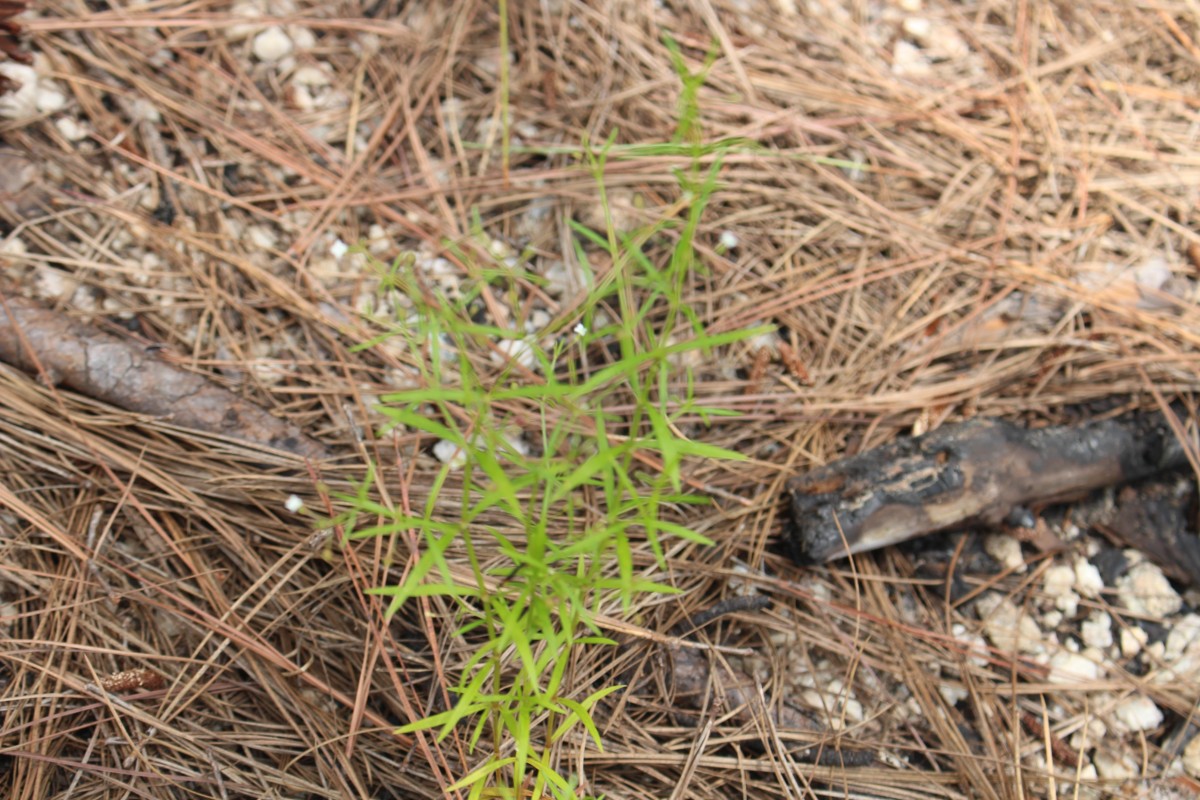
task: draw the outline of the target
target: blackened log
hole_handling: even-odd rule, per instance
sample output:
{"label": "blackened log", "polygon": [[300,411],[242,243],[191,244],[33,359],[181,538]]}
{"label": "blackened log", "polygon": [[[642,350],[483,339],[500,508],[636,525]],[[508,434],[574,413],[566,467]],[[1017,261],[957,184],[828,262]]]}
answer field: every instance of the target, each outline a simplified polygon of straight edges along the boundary
{"label": "blackened log", "polygon": [[1193,517],[1196,500],[1196,485],[1194,476],[1186,475],[1167,480],[1149,480],[1121,490],[1112,518],[1095,525],[1099,530],[1125,546],[1137,549],[1161,567],[1168,576],[1187,584],[1200,586],[1200,537],[1189,531],[1189,517]]}
{"label": "blackened log", "polygon": [[788,482],[793,523],[786,536],[791,554],[799,563],[817,563],[879,548],[935,532],[972,526],[996,526],[1022,507],[1048,504],[1081,496],[1094,489],[1137,480],[1187,463],[1185,451],[1162,414],[1140,414],[1078,426],[1050,427],[1031,430],[998,419],[979,419],[943,427],[923,436],[901,440],[819,468]]}

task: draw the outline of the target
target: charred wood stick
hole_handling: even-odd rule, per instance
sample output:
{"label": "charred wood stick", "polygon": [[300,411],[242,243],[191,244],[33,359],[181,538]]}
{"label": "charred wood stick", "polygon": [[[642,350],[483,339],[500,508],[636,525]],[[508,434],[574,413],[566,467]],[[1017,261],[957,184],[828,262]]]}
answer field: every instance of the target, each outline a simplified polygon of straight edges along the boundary
{"label": "charred wood stick", "polygon": [[1063,501],[1105,486],[1122,484],[1186,464],[1186,450],[1161,414],[1141,414],[1078,426],[1050,427],[1032,430],[998,419],[982,419],[946,426],[923,436],[899,441],[835,462],[788,481],[793,525],[785,535],[793,558],[801,563],[816,563],[884,547],[931,533],[975,525],[995,526],[1025,507]]}
{"label": "charred wood stick", "polygon": [[96,399],[127,410],[159,417],[175,425],[236,438],[318,459],[326,455],[325,447],[292,425],[202,376],[171,364],[144,347],[112,335],[18,296],[0,294],[0,360]]}

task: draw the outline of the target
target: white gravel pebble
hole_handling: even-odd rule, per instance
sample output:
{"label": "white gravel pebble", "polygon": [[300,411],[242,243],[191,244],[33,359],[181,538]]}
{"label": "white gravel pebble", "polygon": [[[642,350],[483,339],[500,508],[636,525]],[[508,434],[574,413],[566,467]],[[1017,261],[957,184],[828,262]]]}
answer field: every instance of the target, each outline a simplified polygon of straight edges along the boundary
{"label": "white gravel pebble", "polygon": [[1186,773],[1194,778],[1200,778],[1200,735],[1197,735],[1188,743],[1184,750],[1182,758],[1182,765]]}
{"label": "white gravel pebble", "polygon": [[1097,663],[1079,654],[1069,652],[1064,650],[1054,654],[1049,663],[1050,671],[1049,682],[1059,684],[1072,684],[1096,680],[1100,675],[1100,669]]}
{"label": "white gravel pebble", "polygon": [[893,51],[892,73],[898,76],[912,78],[927,77],[931,72],[931,65],[919,48],[907,40],[900,40],[895,43]]}
{"label": "white gravel pebble", "polygon": [[267,225],[257,224],[247,228],[244,235],[248,243],[259,249],[274,249],[278,243],[278,237]]}
{"label": "white gravel pebble", "polygon": [[1187,614],[1173,625],[1167,637],[1165,648],[1164,657],[1173,661],[1178,659],[1189,650],[1200,644],[1200,615],[1194,614]]}
{"label": "white gravel pebble", "polygon": [[1100,777],[1105,780],[1112,781],[1122,781],[1132,779],[1138,775],[1138,764],[1128,755],[1120,756],[1114,755],[1103,749],[1098,749],[1093,757],[1093,762]]}
{"label": "white gravel pebble", "polygon": [[62,109],[67,103],[67,98],[65,94],[57,88],[51,85],[45,85],[47,81],[42,81],[37,90],[36,97],[36,106],[38,111],[42,113],[53,113]]}
{"label": "white gravel pebble", "polygon": [[1159,568],[1151,562],[1143,561],[1130,569],[1128,573],[1119,579],[1116,586],[1119,598],[1125,608],[1136,614],[1145,615],[1152,619],[1157,620],[1178,612],[1182,606],[1182,599]]}
{"label": "white gravel pebble", "polygon": [[1088,598],[1098,597],[1101,591],[1105,588],[1103,580],[1098,568],[1083,557],[1078,557],[1074,564],[1075,580],[1074,587],[1076,592],[1083,597]]}
{"label": "white gravel pebble", "polygon": [[984,543],[984,548],[986,552],[1006,569],[1010,569],[1019,572],[1025,572],[1027,568],[1021,549],[1020,543],[1012,536],[1005,534],[993,534],[986,537]]}
{"label": "white gravel pebble", "polygon": [[938,684],[939,693],[948,705],[953,706],[970,696],[968,691],[960,685],[950,683],[944,680]]}
{"label": "white gravel pebble", "polygon": [[70,116],[65,116],[55,120],[55,126],[61,135],[69,142],[78,142],[86,138],[89,134],[89,127],[85,124],[81,124]]}
{"label": "white gravel pebble", "polygon": [[915,16],[905,19],[902,26],[904,33],[918,43],[924,44],[928,42],[932,29],[932,23],[928,18]]}
{"label": "white gravel pebble", "polygon": [[1073,617],[1077,614],[1080,597],[1073,591],[1068,591],[1056,600],[1055,606],[1067,617]]}
{"label": "white gravel pebble", "polygon": [[504,356],[494,355],[493,360],[498,363],[504,363],[509,358],[531,370],[539,364],[534,348],[534,344],[531,336],[521,339],[503,339],[497,343],[497,348]]}
{"label": "white gravel pebble", "polygon": [[[232,5],[229,11],[233,18],[239,18],[250,19],[263,16],[266,12],[265,5],[248,0],[239,0]],[[246,39],[260,30],[262,26],[249,23],[235,23],[224,28],[224,37],[230,41],[240,41]]]}
{"label": "white gravel pebble", "polygon": [[466,453],[455,442],[448,440],[440,440],[433,446],[433,452],[436,458],[441,462],[448,465],[452,470],[461,468],[466,463]]}
{"label": "white gravel pebble", "polygon": [[1004,653],[1024,652],[1029,653],[1039,653],[1045,650],[1041,630],[1036,621],[1028,614],[1017,608],[1010,599],[995,594],[985,594],[976,601],[976,609],[983,623],[984,633],[996,648]]}
{"label": "white gravel pebble", "polygon": [[260,61],[268,63],[274,62],[290,54],[294,47],[293,41],[280,26],[271,26],[257,35],[253,43],[253,53]]}
{"label": "white gravel pebble", "polygon": [[0,255],[5,255],[19,257],[27,254],[27,246],[21,238],[16,236],[10,235],[8,238],[0,240]]}
{"label": "white gravel pebble", "polygon": [[0,73],[18,87],[0,97],[0,117],[17,120],[22,120],[37,115],[37,76],[35,70],[29,66],[7,61],[0,63]]}
{"label": "white gravel pebble", "polygon": [[326,86],[330,84],[330,74],[324,66],[320,66],[305,65],[297,68],[293,74],[292,81],[294,84],[301,85],[311,88],[318,88]]}
{"label": "white gravel pebble", "polygon": [[1070,592],[1076,581],[1075,572],[1072,568],[1065,565],[1055,565],[1046,569],[1043,575],[1043,591],[1048,597],[1056,599]]}
{"label": "white gravel pebble", "polygon": [[1131,658],[1137,655],[1142,649],[1148,639],[1148,635],[1143,629],[1136,627],[1124,627],[1119,634],[1121,654],[1126,658]]}
{"label": "white gravel pebble", "polygon": [[1114,717],[1132,731],[1143,731],[1157,728],[1163,721],[1163,713],[1151,699],[1142,694],[1135,694],[1118,704],[1114,709]]}
{"label": "white gravel pebble", "polygon": [[1112,646],[1113,642],[1112,625],[1112,619],[1110,615],[1103,611],[1098,610],[1091,613],[1081,626],[1081,638],[1086,645],[1103,650]]}

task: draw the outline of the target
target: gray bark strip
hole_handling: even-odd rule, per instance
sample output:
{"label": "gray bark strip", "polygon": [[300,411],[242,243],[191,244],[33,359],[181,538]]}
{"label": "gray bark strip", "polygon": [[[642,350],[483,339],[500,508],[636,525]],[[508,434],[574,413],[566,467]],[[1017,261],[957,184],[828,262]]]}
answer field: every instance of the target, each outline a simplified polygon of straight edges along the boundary
{"label": "gray bark strip", "polygon": [[0,294],[0,360],[33,374],[44,374],[52,383],[127,410],[158,417],[172,424],[238,439],[316,459],[327,456],[326,448],[296,427],[208,379],[167,362],[137,343],[130,342],[41,306],[23,297]]}

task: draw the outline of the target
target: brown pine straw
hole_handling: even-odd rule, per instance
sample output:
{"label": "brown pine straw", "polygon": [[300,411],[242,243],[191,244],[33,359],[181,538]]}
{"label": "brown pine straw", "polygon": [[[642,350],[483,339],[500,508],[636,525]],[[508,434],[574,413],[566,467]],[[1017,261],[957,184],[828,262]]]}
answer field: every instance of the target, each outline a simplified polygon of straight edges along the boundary
{"label": "brown pine straw", "polygon": [[[837,679],[864,707],[861,722],[847,717],[838,697],[810,710],[817,732],[734,725],[731,710],[716,708],[695,727],[678,722],[665,696],[618,695],[597,710],[603,753],[576,729],[556,757],[587,793],[611,798],[744,797],[1020,798],[1074,785],[1069,740],[1130,691],[1146,692],[1163,711],[1186,718],[1198,701],[1195,683],[1153,683],[1112,663],[1105,678],[1079,687],[1047,684],[1045,670],[953,635],[980,622],[898,549],[809,571],[796,569],[769,547],[783,525],[778,490],[794,472],[902,435],[980,414],[1054,423],[1181,399],[1189,409],[1200,386],[1200,317],[1194,300],[1095,290],[1079,278],[1080,265],[1136,266],[1161,257],[1178,280],[1198,277],[1197,12],[1191,3],[925,1],[921,14],[966,45],[913,78],[892,69],[905,12],[894,2],[510,2],[510,108],[500,106],[496,4],[482,1],[275,4],[251,20],[222,2],[106,7],[52,0],[23,25],[42,72],[69,96],[67,111],[0,123],[0,143],[38,166],[39,180],[19,203],[0,196],[6,242],[4,292],[35,294],[59,310],[153,347],[306,429],[339,455],[320,465],[125,412],[0,367],[0,789],[6,798],[433,798],[485,758],[488,742],[471,752],[467,731],[397,738],[394,726],[442,709],[474,642],[455,635],[448,604],[423,598],[386,622],[384,600],[363,590],[397,581],[414,557],[414,535],[337,545],[337,533],[283,508],[294,492],[314,515],[335,517],[372,460],[382,467],[371,497],[399,509],[422,509],[437,464],[419,435],[375,436],[374,398],[412,375],[418,354],[396,347],[351,348],[381,331],[357,315],[378,281],[327,256],[334,238],[354,243],[381,224],[396,250],[428,248],[468,276],[496,238],[530,254],[534,273],[574,256],[568,219],[596,219],[597,186],[569,147],[619,131],[618,145],[671,141],[680,84],[659,34],[669,30],[696,71],[713,41],[718,55],[699,98],[705,140],[740,137],[762,146],[725,155],[720,188],[703,218],[685,300],[714,333],[770,321],[781,340],[734,345],[697,365],[696,392],[706,403],[743,412],[739,420],[679,421],[685,434],[747,454],[745,464],[690,463],[686,477],[717,502],[666,512],[717,542],[711,549],[672,541],[664,579],[685,592],[678,598],[649,598],[629,616],[605,606],[601,624],[649,665],[680,620],[751,583],[776,601],[771,611],[721,620],[702,635],[721,659],[758,677],[765,697],[797,699],[803,673]],[[620,215],[650,224],[678,209],[680,156],[611,156],[605,184]],[[311,29],[316,44],[294,55],[297,67],[327,65],[340,105],[302,109],[286,68],[258,63],[234,26],[277,24]],[[578,300],[522,279],[484,294],[489,321],[523,323],[535,305],[569,320]],[[610,651],[581,651],[568,669],[571,696],[582,698],[621,675]],[[1024,606],[1036,604],[1047,556],[1025,573],[970,578]],[[870,768],[796,763],[797,746],[875,752]],[[1139,768],[1156,781],[1174,758],[1150,737],[1137,741]],[[663,265],[679,226],[650,241],[648,257]],[[54,122],[65,113],[89,131],[73,143]],[[499,139],[506,110],[514,143],[506,172]],[[74,283],[60,297],[47,294],[47,269]],[[450,483],[437,508],[453,514],[462,488]],[[968,699],[949,705],[942,684],[964,688]],[[477,368],[492,377],[500,369],[483,353]],[[601,275],[612,265],[592,251],[589,263]],[[721,231],[736,232],[737,248],[719,247]],[[274,245],[244,233],[266,225]]]}

